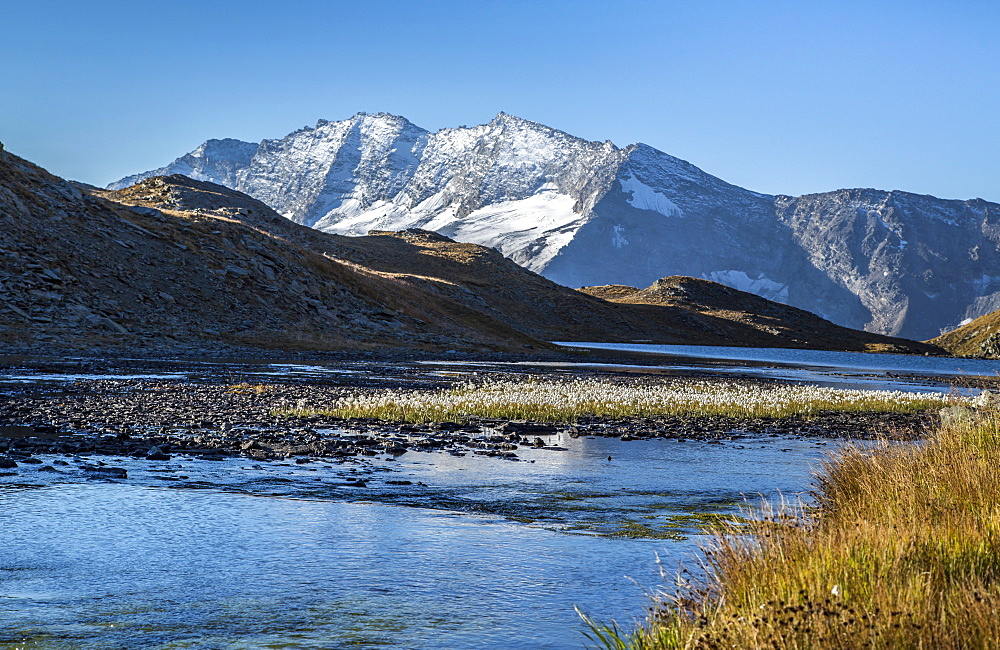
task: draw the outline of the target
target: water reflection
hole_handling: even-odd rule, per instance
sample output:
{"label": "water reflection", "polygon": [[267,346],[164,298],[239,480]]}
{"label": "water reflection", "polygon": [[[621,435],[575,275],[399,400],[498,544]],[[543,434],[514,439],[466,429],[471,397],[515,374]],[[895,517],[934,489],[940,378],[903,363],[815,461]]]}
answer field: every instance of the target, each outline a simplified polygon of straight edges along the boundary
{"label": "water reflection", "polygon": [[[551,439],[567,450],[522,449],[522,462],[411,451],[393,461],[373,458],[351,466],[325,462],[256,464],[244,458],[213,462],[177,457],[167,464],[118,457],[102,460],[129,470],[126,482],[99,480],[78,469],[99,459],[78,457],[54,474],[23,465],[0,479],[0,615],[3,619],[0,647],[81,648],[162,647],[178,648],[261,647],[323,648],[357,644],[367,647],[578,647],[584,642],[574,605],[600,618],[627,622],[643,613],[643,590],[659,585],[655,552],[671,567],[697,549],[696,524],[671,520],[690,512],[735,512],[744,495],[792,496],[806,489],[825,447],[812,440],[783,437],[744,439],[716,444],[662,440],[624,442],[608,438]],[[619,529],[625,521],[678,534],[676,539],[635,539],[595,534]],[[346,479],[365,478],[368,488],[344,487]]]}
{"label": "water reflection", "polygon": [[0,504],[7,523],[0,532],[0,605],[4,620],[0,646],[102,648],[141,647],[259,647],[276,641],[280,647],[315,648],[353,644],[402,647],[578,647],[583,638],[572,606],[577,603],[597,615],[626,620],[641,613],[642,593],[625,575],[631,575],[648,587],[657,583],[653,553],[662,543],[560,535],[543,530],[441,512],[367,504],[265,498],[208,491],[194,492],[115,485],[62,485],[12,493],[0,488]]}
{"label": "water reflection", "polygon": [[[556,342],[561,346],[606,350],[650,353],[664,357],[663,366],[673,371],[706,371],[755,376],[827,386],[875,389],[948,392],[951,387],[938,381],[931,383],[925,379],[931,377],[944,380],[969,376],[1000,378],[1000,360],[971,359],[951,357],[927,357],[912,355],[804,350],[800,349],[610,343]],[[691,363],[700,359],[703,363]]]}

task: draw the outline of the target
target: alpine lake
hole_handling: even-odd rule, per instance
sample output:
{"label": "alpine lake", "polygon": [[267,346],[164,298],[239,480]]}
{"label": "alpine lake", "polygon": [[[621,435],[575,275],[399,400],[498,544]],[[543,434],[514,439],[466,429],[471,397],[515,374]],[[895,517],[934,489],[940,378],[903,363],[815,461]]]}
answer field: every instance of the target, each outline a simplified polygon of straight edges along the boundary
{"label": "alpine lake", "polygon": [[[239,455],[211,461],[178,453],[159,463],[132,457],[36,455],[34,461],[0,471],[0,648],[514,648],[578,648],[588,643],[580,613],[627,628],[644,617],[652,596],[699,571],[705,527],[724,518],[736,518],[761,500],[807,501],[816,470],[842,439],[783,434],[630,440],[559,432],[545,435],[544,446],[520,445],[515,459],[411,449],[399,455],[371,454],[336,463],[330,459],[259,461]],[[833,387],[971,393],[969,378],[996,379],[1000,362],[868,354],[631,344],[604,348],[658,353],[655,362],[607,364],[556,362],[508,363],[442,360],[414,362],[169,362],[88,364],[80,360],[7,359],[0,370],[0,392],[13,399],[26,391],[57,392],[70,383],[135,379],[164,382],[362,382],[397,385],[494,374],[506,376],[600,372],[605,376],[645,374],[745,378]],[[92,471],[95,466],[125,470],[123,476]],[[0,437],[30,434],[8,425]]]}

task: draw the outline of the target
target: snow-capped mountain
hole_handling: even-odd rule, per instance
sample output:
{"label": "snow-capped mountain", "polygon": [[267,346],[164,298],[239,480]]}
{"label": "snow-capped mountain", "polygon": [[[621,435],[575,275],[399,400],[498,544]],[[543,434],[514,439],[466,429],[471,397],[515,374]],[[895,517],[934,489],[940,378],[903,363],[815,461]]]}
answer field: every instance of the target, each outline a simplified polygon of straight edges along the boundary
{"label": "snow-capped mountain", "polygon": [[260,144],[214,139],[163,168],[123,179],[109,187],[118,189],[150,176],[176,173],[219,183],[250,194],[297,222],[328,232],[359,235],[372,230],[428,229],[459,240],[491,246],[529,269],[568,286],[625,284],[643,287],[664,276],[679,274],[705,278],[815,312],[842,325],[913,338],[928,338],[1000,306],[1000,205],[979,200],[955,201],[900,192],[845,190],[800,197],[762,195],[727,183],[688,163],[640,143],[620,149],[609,142],[589,142],[546,126],[502,113],[487,124],[429,132],[396,115],[360,113],[345,121],[324,122]]}

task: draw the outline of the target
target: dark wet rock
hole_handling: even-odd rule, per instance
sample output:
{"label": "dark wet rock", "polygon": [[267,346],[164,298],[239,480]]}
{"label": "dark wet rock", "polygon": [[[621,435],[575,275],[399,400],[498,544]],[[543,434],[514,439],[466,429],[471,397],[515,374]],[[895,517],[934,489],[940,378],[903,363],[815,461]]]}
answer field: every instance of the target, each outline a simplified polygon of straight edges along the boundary
{"label": "dark wet rock", "polygon": [[414,484],[408,480],[387,480],[384,484],[391,485],[401,486],[408,485]]}
{"label": "dark wet rock", "polygon": [[32,457],[26,457],[28,458],[23,458],[21,462],[25,464],[43,464],[42,460]]}
{"label": "dark wet rock", "polygon": [[165,453],[163,449],[159,447],[151,447],[145,456],[146,460],[155,461],[166,461],[171,459],[171,456],[169,454]]}
{"label": "dark wet rock", "polygon": [[515,433],[521,435],[551,435],[558,433],[558,427],[552,424],[546,423],[538,423],[522,421],[509,421],[499,427],[500,431]]}
{"label": "dark wet rock", "polygon": [[46,472],[61,473],[56,469],[50,465],[45,465],[39,468],[38,467],[38,471],[42,472]]}
{"label": "dark wet rock", "polygon": [[0,469],[10,469],[18,467],[18,465],[15,461],[8,459],[4,458],[0,458]]}
{"label": "dark wet rock", "polygon": [[125,468],[104,466],[84,466],[80,469],[90,474],[122,479],[127,478],[127,471]]}

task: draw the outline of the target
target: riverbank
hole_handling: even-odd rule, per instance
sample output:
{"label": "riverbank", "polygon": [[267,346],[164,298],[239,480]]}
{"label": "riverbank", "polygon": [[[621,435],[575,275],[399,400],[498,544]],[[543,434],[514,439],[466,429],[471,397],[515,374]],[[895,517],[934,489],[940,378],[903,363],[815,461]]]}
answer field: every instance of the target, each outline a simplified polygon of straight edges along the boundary
{"label": "riverbank", "polygon": [[820,481],[816,512],[801,508],[769,509],[758,522],[721,529],[715,543],[705,551],[709,576],[705,582],[686,585],[654,609],[646,625],[625,639],[615,631],[596,625],[594,632],[609,648],[754,648],[993,647],[1000,636],[1000,623],[995,614],[1000,607],[1000,531],[996,509],[1000,498],[1000,412],[991,400],[980,398],[978,408],[962,406],[945,409],[940,427],[927,444],[845,449],[828,462]]}
{"label": "riverbank", "polygon": [[[412,450],[481,455],[516,461],[521,447],[558,449],[551,436],[615,437],[626,441],[658,438],[735,441],[763,436],[869,439],[876,436],[910,439],[921,437],[933,420],[926,412],[949,401],[944,396],[775,386],[767,382],[700,381],[628,376],[577,377],[570,380],[542,373],[511,379],[480,379],[478,384],[459,381],[465,374],[399,374],[375,379],[353,376],[347,369],[322,381],[273,376],[268,384],[235,376],[196,380],[165,374],[108,379],[93,375],[70,375],[65,382],[34,381],[0,392],[0,452],[7,464],[23,462],[38,454],[128,456],[158,462],[177,454],[207,459],[238,456],[260,461],[330,457],[344,462],[361,457],[394,457]],[[404,404],[458,396],[463,400],[447,408],[406,418]],[[477,409],[476,399],[488,401],[498,396],[519,408],[513,410]],[[343,404],[376,404],[380,409],[337,410]]]}
{"label": "riverbank", "polygon": [[[808,492],[813,471],[825,451],[853,439],[883,435],[920,439],[934,420],[920,413],[814,412],[778,418],[711,415],[575,416],[572,422],[533,421],[460,414],[455,419],[414,424],[319,414],[341,397],[444,393],[471,381],[516,381],[525,385],[580,380],[623,387],[733,385],[762,393],[788,384],[744,368],[614,365],[414,360],[359,361],[34,358],[0,368],[0,460],[17,465],[0,467],[0,495],[6,520],[0,539],[8,624],[0,638],[0,647],[19,647],[38,638],[82,648],[130,647],[156,637],[161,644],[238,639],[259,645],[294,636],[324,647],[356,628],[358,643],[402,647],[580,647],[582,626],[573,605],[603,620],[632,620],[643,613],[643,592],[658,585],[657,558],[668,566],[694,555],[706,524],[737,519],[746,494],[776,499]],[[222,593],[202,580],[226,574],[235,591]],[[904,386],[917,392],[929,386],[912,382]]]}

